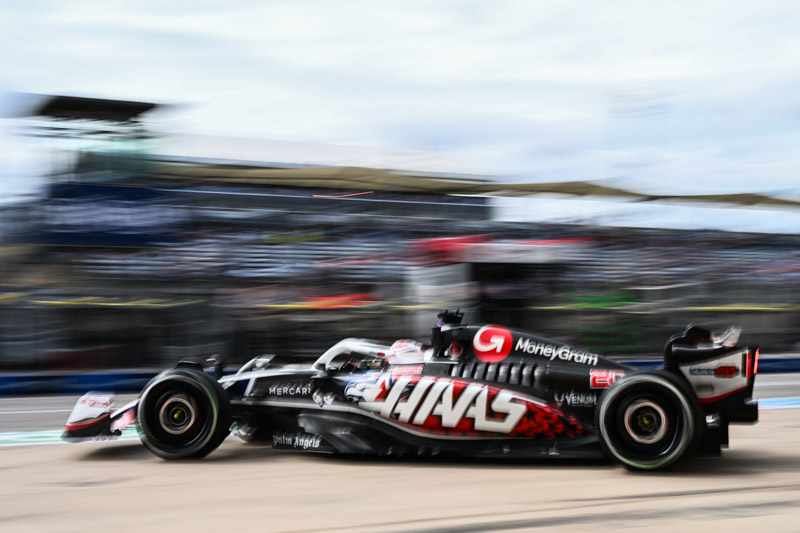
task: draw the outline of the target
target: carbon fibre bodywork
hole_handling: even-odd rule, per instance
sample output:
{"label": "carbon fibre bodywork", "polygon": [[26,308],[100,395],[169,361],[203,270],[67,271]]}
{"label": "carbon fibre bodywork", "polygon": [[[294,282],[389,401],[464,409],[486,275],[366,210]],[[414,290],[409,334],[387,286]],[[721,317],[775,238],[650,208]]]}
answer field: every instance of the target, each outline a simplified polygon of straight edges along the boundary
{"label": "carbon fibre bodywork", "polygon": [[[259,355],[234,374],[218,378],[226,405],[230,406],[232,432],[246,441],[269,441],[274,447],[333,453],[389,455],[452,455],[474,457],[612,457],[632,468],[662,468],[695,451],[717,452],[728,443],[728,423],[757,421],[757,405],[751,398],[757,367],[757,351],[715,338],[706,330],[692,327],[667,342],[664,369],[645,372],[559,341],[497,325],[464,325],[460,314],[444,312],[428,346],[411,340],[387,344],[365,339],[345,339],[326,351],[312,366],[281,364],[279,357]],[[90,436],[113,436],[115,421],[142,407],[135,404],[105,419],[98,417],[96,425],[71,417],[64,437],[73,439]],[[191,411],[191,404],[176,393],[165,405]],[[184,428],[167,420],[165,429]],[[193,365],[185,362],[179,367],[192,370]]]}

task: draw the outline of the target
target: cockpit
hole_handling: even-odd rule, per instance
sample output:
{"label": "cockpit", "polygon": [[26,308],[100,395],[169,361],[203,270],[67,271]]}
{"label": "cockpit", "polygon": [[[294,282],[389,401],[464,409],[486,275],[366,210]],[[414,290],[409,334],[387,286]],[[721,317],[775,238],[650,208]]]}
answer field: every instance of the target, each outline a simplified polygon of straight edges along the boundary
{"label": "cockpit", "polygon": [[430,361],[434,354],[433,347],[408,338],[395,341],[392,345],[381,344],[377,341],[367,339],[349,338],[337,343],[320,356],[312,367],[319,370],[368,369],[378,369],[388,365],[422,363]]}

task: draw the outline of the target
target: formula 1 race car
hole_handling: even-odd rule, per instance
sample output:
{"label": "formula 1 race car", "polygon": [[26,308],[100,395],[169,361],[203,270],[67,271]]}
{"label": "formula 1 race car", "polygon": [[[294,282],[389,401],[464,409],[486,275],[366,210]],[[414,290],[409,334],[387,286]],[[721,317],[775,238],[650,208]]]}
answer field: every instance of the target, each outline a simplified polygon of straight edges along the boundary
{"label": "formula 1 race car", "polygon": [[257,356],[232,375],[222,377],[219,363],[214,378],[197,362],[183,362],[151,379],[134,402],[112,412],[113,395],[89,393],[79,400],[66,425],[64,440],[89,440],[118,437],[127,426],[136,423],[142,443],[160,458],[172,459],[204,457],[218,447],[231,431],[245,441],[268,441],[275,447],[344,454],[408,455],[445,455],[467,457],[609,457],[632,469],[663,469],[694,453],[717,453],[728,444],[728,424],[757,422],[758,404],[751,399],[758,362],[758,349],[736,346],[739,331],[732,329],[719,337],[695,325],[667,340],[662,369],[644,370],[620,364],[600,355],[557,341],[496,325],[463,325],[460,312],[444,312],[432,333],[431,345],[403,339],[390,345],[351,337],[334,345],[309,366],[281,364],[276,356]]}

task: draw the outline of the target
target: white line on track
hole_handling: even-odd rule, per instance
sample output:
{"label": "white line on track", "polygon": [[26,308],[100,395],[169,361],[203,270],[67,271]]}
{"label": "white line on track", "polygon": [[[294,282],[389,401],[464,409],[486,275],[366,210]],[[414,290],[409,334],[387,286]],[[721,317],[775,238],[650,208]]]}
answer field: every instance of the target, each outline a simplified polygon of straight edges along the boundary
{"label": "white line on track", "polygon": [[788,398],[767,398],[759,399],[759,409],[777,409],[800,408],[800,397],[790,397]]}
{"label": "white line on track", "polygon": [[[0,447],[11,446],[22,446],[66,443],[60,438],[64,430],[41,430],[37,431],[29,431],[7,432],[0,433]],[[116,439],[107,439],[110,440],[130,440],[139,439],[138,434],[135,428],[127,428],[123,432],[121,436]]]}
{"label": "white line on track", "polygon": [[48,410],[34,410],[12,411],[0,411],[0,415],[8,415],[31,414],[54,413],[60,413],[71,412],[71,409],[50,409]]}

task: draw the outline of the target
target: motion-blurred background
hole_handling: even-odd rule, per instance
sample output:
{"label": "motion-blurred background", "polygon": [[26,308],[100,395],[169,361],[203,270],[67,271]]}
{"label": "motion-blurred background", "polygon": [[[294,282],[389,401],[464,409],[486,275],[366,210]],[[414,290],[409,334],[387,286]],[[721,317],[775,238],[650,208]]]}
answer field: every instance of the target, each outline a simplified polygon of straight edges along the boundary
{"label": "motion-blurred background", "polygon": [[232,365],[266,352],[312,357],[345,336],[426,338],[439,310],[459,307],[470,320],[527,328],[610,355],[658,356],[667,337],[693,322],[720,329],[735,323],[763,353],[795,351],[800,340],[800,257],[797,131],[797,9],[790,3],[729,7],[730,3],[608,3],[512,2],[475,3],[260,2],[231,5],[142,2],[124,9],[97,2],[37,2],[0,7],[4,23],[0,85],[3,95],[0,238],[0,371],[161,367],[186,357],[225,356]]}

